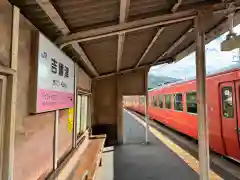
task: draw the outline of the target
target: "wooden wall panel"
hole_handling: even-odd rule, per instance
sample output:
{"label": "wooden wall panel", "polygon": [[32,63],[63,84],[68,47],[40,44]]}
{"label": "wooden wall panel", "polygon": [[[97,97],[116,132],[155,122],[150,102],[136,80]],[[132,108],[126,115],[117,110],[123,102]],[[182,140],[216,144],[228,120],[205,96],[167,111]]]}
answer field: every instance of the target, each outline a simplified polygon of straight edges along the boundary
{"label": "wooden wall panel", "polygon": [[102,133],[107,134],[107,145],[111,145],[123,142],[122,141],[122,130],[123,126],[122,121],[122,113],[123,109],[122,105],[122,95],[145,95],[146,87],[145,85],[147,76],[148,69],[143,69],[134,72],[130,72],[125,74],[113,76],[102,79],[94,80],[93,83],[93,93],[94,101],[93,107],[94,111],[93,120],[93,134],[100,134]]}
{"label": "wooden wall panel", "polygon": [[115,121],[116,115],[116,106],[115,108],[116,100],[116,77],[113,77],[102,80],[99,80],[95,81],[94,89],[95,95],[94,94],[95,99],[94,100],[95,108],[94,110],[96,114],[95,115],[95,123],[100,124],[116,124],[116,119]]}
{"label": "wooden wall panel", "polygon": [[91,91],[91,80],[90,76],[87,75],[86,72],[84,72],[82,68],[78,67],[76,68],[77,72],[77,88],[89,91]]}
{"label": "wooden wall panel", "polygon": [[[20,16],[19,45],[17,80],[16,121],[15,141],[14,175],[14,180],[20,180],[43,179],[49,173],[52,171],[53,163],[53,142],[54,128],[55,112],[49,112],[38,114],[30,114],[30,110],[32,99],[31,93],[35,90],[32,89],[32,84],[35,79],[35,70],[34,65],[35,59],[33,46],[35,39],[34,33],[38,30],[22,15]],[[58,146],[59,153],[58,158],[62,158],[72,148],[72,133],[68,129],[68,109],[60,110],[59,132],[58,136],[59,140],[59,148]],[[77,87],[84,90],[91,91],[91,78],[79,67],[77,71]]]}
{"label": "wooden wall panel", "polygon": [[10,67],[10,57],[11,39],[11,35],[12,17],[12,7],[10,3],[6,0],[1,0],[0,3],[0,28],[1,32],[0,37],[0,64],[6,66]]}
{"label": "wooden wall panel", "polygon": [[107,134],[106,146],[107,145],[113,145],[117,144],[117,95],[116,97],[117,92],[117,88],[116,76],[100,80],[97,80],[93,82],[93,92],[94,112],[93,125],[92,130],[93,134]]}
{"label": "wooden wall panel", "polygon": [[32,63],[34,60],[31,55],[31,51],[32,33],[37,30],[22,16],[20,17],[19,46],[18,71],[17,72],[17,89],[16,122],[15,145],[14,172],[14,180],[26,180],[37,179],[44,176],[52,170],[52,164],[53,150],[52,145],[53,139],[54,125],[54,121],[55,117],[54,112],[51,112],[34,115],[29,113],[29,104],[31,96],[28,96],[32,90],[30,84],[31,78],[34,74],[33,72]]}
{"label": "wooden wall panel", "polygon": [[134,71],[120,75],[119,76],[120,85],[121,89],[122,95],[128,95],[126,96],[133,95],[145,95],[145,76],[147,69],[139,69],[141,70]]}

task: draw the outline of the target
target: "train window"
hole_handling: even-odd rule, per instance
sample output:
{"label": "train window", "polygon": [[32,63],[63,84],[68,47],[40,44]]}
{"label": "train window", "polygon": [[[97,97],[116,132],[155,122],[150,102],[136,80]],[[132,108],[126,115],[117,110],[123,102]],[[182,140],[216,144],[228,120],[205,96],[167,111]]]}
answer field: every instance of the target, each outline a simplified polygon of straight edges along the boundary
{"label": "train window", "polygon": [[151,105],[154,106],[154,96],[152,96],[151,99]]}
{"label": "train window", "polygon": [[153,102],[152,100],[152,96],[150,96],[148,104],[150,105],[148,106],[152,106]]}
{"label": "train window", "polygon": [[163,108],[163,96],[161,95],[160,94],[158,98],[159,100],[159,107],[162,108]]}
{"label": "train window", "polygon": [[150,96],[148,104],[151,106],[153,105],[153,96]]}
{"label": "train window", "polygon": [[183,102],[182,94],[181,93],[177,93],[176,95],[175,93],[174,100],[174,109],[179,111],[183,111],[183,105],[182,100]]}
{"label": "train window", "polygon": [[222,90],[222,102],[223,116],[226,118],[233,118],[234,116],[233,98],[232,93],[232,87],[223,87]]}
{"label": "train window", "polygon": [[171,95],[165,95],[165,108],[170,109],[171,109]]}
{"label": "train window", "polygon": [[145,97],[141,96],[139,99],[140,105],[144,105]]}
{"label": "train window", "polygon": [[197,113],[197,96],[196,92],[188,92],[187,94],[186,92],[187,107],[187,112],[192,113]]}
{"label": "train window", "polygon": [[156,108],[157,104],[157,96],[153,96],[153,104]]}

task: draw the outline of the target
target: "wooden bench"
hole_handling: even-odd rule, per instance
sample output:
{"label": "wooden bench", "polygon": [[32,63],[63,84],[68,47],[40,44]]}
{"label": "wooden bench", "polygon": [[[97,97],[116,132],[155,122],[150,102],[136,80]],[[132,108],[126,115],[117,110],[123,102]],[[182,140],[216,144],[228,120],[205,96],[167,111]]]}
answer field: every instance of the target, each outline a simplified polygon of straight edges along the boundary
{"label": "wooden bench", "polygon": [[106,135],[96,135],[94,136],[90,136],[89,139],[89,143],[86,149],[83,153],[79,158],[79,160],[75,168],[68,179],[69,180],[93,180],[97,169],[101,164],[102,162],[102,150],[103,150],[106,137]]}

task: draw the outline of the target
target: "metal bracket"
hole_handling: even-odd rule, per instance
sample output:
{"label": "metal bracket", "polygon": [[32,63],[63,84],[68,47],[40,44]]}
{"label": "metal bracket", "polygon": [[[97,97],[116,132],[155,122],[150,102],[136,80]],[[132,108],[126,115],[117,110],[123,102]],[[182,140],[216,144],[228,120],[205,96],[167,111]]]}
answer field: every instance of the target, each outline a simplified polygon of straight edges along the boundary
{"label": "metal bracket", "polygon": [[231,3],[226,3],[226,7],[228,11],[228,17],[229,31],[228,35],[226,37],[227,40],[229,40],[237,36],[236,35],[236,34],[233,29],[234,27],[234,19],[236,8],[235,9],[235,5],[232,1]]}

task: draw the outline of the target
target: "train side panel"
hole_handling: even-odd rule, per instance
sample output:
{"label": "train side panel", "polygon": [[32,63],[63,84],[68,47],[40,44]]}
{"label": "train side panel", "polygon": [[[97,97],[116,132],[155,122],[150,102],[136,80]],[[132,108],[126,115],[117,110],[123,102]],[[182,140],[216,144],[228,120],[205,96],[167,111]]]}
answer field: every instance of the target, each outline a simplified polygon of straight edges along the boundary
{"label": "train side panel", "polygon": [[219,95],[219,83],[218,79],[214,78],[209,78],[207,81],[207,117],[209,129],[209,144],[212,149],[217,152],[221,154],[225,155],[224,144],[222,137],[221,123],[219,101],[220,96]]}
{"label": "train side panel", "polygon": [[[222,131],[224,127],[222,124],[222,120],[221,115],[222,111],[221,106],[221,102],[222,98],[220,94],[220,84],[222,83],[235,81],[239,79],[238,74],[240,71],[238,70],[234,70],[234,71],[214,76],[208,79],[207,88],[207,109],[208,113],[209,129],[209,137],[210,145],[213,150],[222,154],[226,155],[223,135],[223,131]],[[230,154],[228,154],[228,156],[233,156]]]}
{"label": "train side panel", "polygon": [[[168,94],[174,94],[175,92],[182,93],[183,97],[183,102],[182,100],[183,106],[183,111],[178,111],[174,110],[174,98],[172,95],[171,100],[171,105],[172,103],[171,109],[161,108],[157,107],[153,107],[152,104],[149,110],[149,113],[152,118],[157,120],[166,125],[177,130],[194,138],[197,138],[197,131],[196,133],[197,128],[196,115],[187,113],[185,112],[186,108],[186,96],[185,94],[186,90],[194,90],[195,86],[195,84],[191,84],[185,85],[181,84],[176,86],[160,89],[150,93],[150,97],[154,95],[156,96]],[[165,103],[165,102],[166,101],[162,102]]]}
{"label": "train side panel", "polygon": [[[150,117],[180,132],[192,137],[196,139],[198,138],[198,127],[197,114],[192,114],[187,112],[187,108],[186,95],[187,92],[196,91],[196,81],[190,81],[181,84],[177,84],[162,88],[154,90],[149,92],[149,101],[148,112]],[[223,155],[234,157],[231,153],[226,154],[223,134],[223,130],[222,119],[221,115],[222,113],[221,104],[222,98],[220,94],[220,84],[227,82],[233,82],[239,80],[240,70],[236,70],[220,73],[207,78],[207,87],[207,117],[209,128],[209,142],[211,149]],[[159,95],[165,95],[167,94],[172,94],[171,101],[171,109],[161,108],[158,105],[151,103],[152,96],[157,97],[157,102]],[[183,111],[176,111],[174,108],[174,99],[173,94],[182,92],[183,104]],[[135,110],[143,114],[144,114],[144,106],[141,104],[137,104],[139,105],[133,109]],[[163,104],[165,104],[165,100],[163,97]]]}

